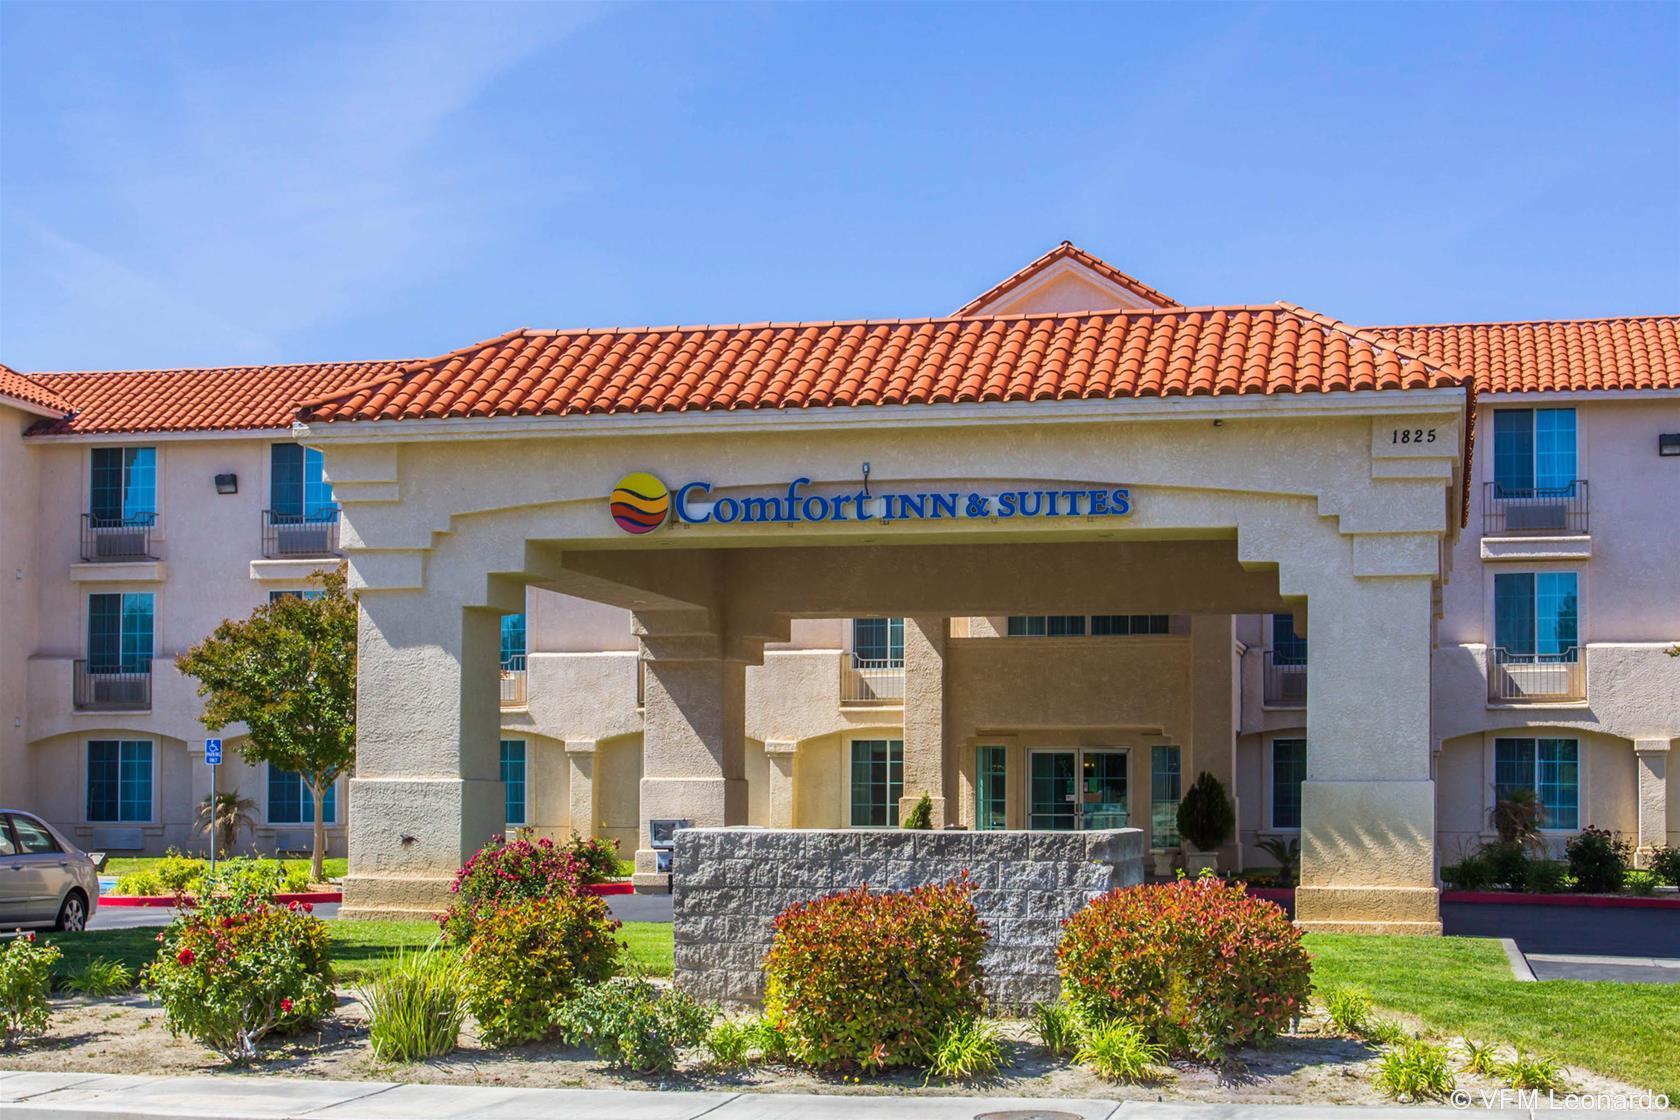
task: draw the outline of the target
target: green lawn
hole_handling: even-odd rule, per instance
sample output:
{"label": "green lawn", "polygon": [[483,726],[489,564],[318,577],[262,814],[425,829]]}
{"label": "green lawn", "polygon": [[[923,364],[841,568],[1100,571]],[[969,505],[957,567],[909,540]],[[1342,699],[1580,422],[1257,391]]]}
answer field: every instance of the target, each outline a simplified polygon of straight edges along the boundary
{"label": "green lawn", "polygon": [[[163,857],[110,857],[100,874],[120,877],[124,875],[154,868]],[[343,879],[347,872],[347,859],[342,857],[324,859],[324,872],[329,880]],[[305,858],[280,860],[286,869],[309,869],[310,859]],[[207,858],[207,853],[193,852],[193,858]]]}
{"label": "green lawn", "polygon": [[1314,984],[1320,989],[1356,984],[1369,990],[1377,1003],[1386,1010],[1415,1017],[1434,1031],[1511,1044],[1554,1057],[1573,1068],[1595,1071],[1680,1100],[1680,985],[1569,981],[1521,982],[1514,980],[1500,944],[1490,939],[1384,937],[1337,934],[1308,934],[1305,942],[1313,956]]}

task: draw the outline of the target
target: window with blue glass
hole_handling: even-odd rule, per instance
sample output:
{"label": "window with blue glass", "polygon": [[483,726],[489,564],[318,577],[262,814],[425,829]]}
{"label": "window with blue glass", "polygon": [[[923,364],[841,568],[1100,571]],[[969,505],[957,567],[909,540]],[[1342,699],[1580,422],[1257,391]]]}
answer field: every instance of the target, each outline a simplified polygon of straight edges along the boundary
{"label": "window with blue glass", "polygon": [[997,745],[985,745],[977,748],[976,782],[976,830],[1001,830],[1007,827],[1006,747]]}
{"label": "window with blue glass", "polygon": [[851,809],[850,824],[854,827],[896,827],[899,822],[899,802],[903,794],[903,740],[859,739],[851,743],[850,804]]}
{"label": "window with blue glass", "polygon": [[125,448],[94,448],[91,454],[90,516],[94,524],[100,527],[152,524],[156,514],[156,451],[150,447],[129,447]]}
{"label": "window with blue glass", "polygon": [[97,740],[88,742],[86,819],[91,822],[147,822],[152,816],[153,742],[144,740]]}
{"label": "window with blue glass", "polygon": [[1094,636],[1134,636],[1167,634],[1170,630],[1170,615],[1095,615],[1090,617],[1090,633]]}
{"label": "window with blue glass", "polygon": [[1577,466],[1576,445],[1576,414],[1574,408],[1546,408],[1542,409],[1501,409],[1494,412],[1494,477],[1496,494],[1500,497],[1573,497]]}
{"label": "window with blue glass", "polygon": [[1495,618],[1495,642],[1504,660],[1524,662],[1574,662],[1578,656],[1578,613],[1577,574],[1572,572],[1542,572],[1538,573],[1501,573],[1494,576]]}
{"label": "window with blue glass", "polygon": [[272,516],[277,524],[335,520],[338,513],[331,486],[324,478],[323,457],[319,450],[289,443],[278,443],[271,446],[270,507]]}
{"label": "window with blue glass", "polygon": [[1293,614],[1272,614],[1272,641],[1273,663],[1280,665],[1305,665],[1307,661],[1307,639],[1295,634]]}
{"label": "window with blue glass", "polygon": [[1540,826],[1545,829],[1572,830],[1579,827],[1579,774],[1578,741],[1573,738],[1499,738],[1495,740],[1495,799],[1502,800],[1519,791],[1533,794],[1542,807]]}
{"label": "window with blue glass", "polygon": [[503,670],[526,670],[527,645],[526,616],[522,613],[501,616],[500,637],[500,665]]}
{"label": "window with blue glass", "polygon": [[1087,631],[1087,616],[1009,616],[1007,624],[1007,636],[1084,636]]}
{"label": "window with blue glass", "polygon": [[500,776],[505,788],[505,824],[516,826],[526,824],[526,743],[522,740],[502,739],[500,743]]}
{"label": "window with blue glass", "polygon": [[853,656],[858,663],[870,663],[873,667],[894,668],[903,666],[904,650],[903,618],[859,618],[853,620]]}
{"label": "window with blue glass", "polygon": [[[295,824],[314,823],[314,799],[310,789],[299,774],[269,764],[267,777],[268,797],[268,822],[276,824]],[[329,785],[323,800],[323,822],[333,824],[336,818],[336,789]]]}
{"label": "window with blue glass", "polygon": [[319,589],[302,589],[296,590],[286,589],[284,590],[270,590],[269,595],[269,602],[273,603],[284,599],[293,598],[305,600],[317,600],[325,593]]}
{"label": "window with blue glass", "polygon": [[149,593],[121,593],[89,595],[87,657],[89,671],[97,673],[149,673],[153,652],[153,595]]}
{"label": "window with blue glass", "polygon": [[1157,745],[1151,748],[1151,845],[1155,848],[1169,848],[1178,846],[1180,842],[1177,826],[1177,811],[1182,796],[1181,755],[1180,748],[1175,745]]}
{"label": "window with blue glass", "polygon": [[1306,740],[1297,738],[1280,738],[1272,740],[1271,775],[1272,811],[1271,827],[1275,829],[1299,829],[1301,825],[1301,793],[1306,771]]}

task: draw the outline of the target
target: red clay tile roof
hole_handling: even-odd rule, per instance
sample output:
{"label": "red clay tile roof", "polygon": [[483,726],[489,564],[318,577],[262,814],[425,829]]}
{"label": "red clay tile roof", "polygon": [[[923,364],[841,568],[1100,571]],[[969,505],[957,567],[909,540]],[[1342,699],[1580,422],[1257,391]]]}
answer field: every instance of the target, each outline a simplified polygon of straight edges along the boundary
{"label": "red clay tile roof", "polygon": [[1680,316],[1644,316],[1612,319],[1378,327],[1367,328],[1374,334],[1474,374],[1479,392],[1519,392],[1680,389]]}
{"label": "red clay tile roof", "polygon": [[0,365],[0,396],[11,398],[39,408],[43,408],[65,413],[71,410],[69,402],[38,382],[22,375],[4,365]]}
{"label": "red clay tile roof", "polygon": [[30,429],[29,435],[271,429],[290,427],[299,401],[379,376],[396,374],[408,364],[399,360],[172,370],[30,374],[30,379],[73,405],[75,414],[62,420],[43,420]]}
{"label": "red clay tile roof", "polygon": [[1177,301],[1123,272],[1097,257],[1064,240],[1059,245],[962,306],[952,313],[953,317],[972,315],[1005,294],[1027,282],[1061,259],[1071,259],[1155,306],[1169,308],[1182,306]]}
{"label": "red clay tile roof", "polygon": [[304,418],[327,421],[691,411],[844,406],[1324,392],[1457,386],[1466,380],[1457,370],[1303,308],[1282,305],[890,321],[514,332],[303,403]]}

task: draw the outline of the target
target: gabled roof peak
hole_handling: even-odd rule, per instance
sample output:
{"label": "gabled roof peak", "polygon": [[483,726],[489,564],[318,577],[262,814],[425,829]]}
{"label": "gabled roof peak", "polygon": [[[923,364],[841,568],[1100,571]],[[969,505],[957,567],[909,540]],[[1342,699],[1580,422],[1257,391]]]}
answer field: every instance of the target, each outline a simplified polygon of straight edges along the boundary
{"label": "gabled roof peak", "polygon": [[953,312],[954,316],[967,316],[1009,309],[1020,310],[1016,305],[1035,288],[1053,282],[1058,275],[1074,276],[1083,272],[1087,288],[1106,289],[1110,295],[1106,305],[1079,308],[1061,307],[1054,310],[1130,310],[1148,308],[1175,308],[1180,303],[1065,239],[1058,245]]}

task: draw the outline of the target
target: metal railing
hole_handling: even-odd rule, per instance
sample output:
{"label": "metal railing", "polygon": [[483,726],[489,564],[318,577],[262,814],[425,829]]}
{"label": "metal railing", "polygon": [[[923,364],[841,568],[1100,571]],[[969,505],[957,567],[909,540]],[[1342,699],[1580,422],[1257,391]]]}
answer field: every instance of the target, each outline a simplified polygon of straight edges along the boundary
{"label": "metal railing", "polygon": [[500,666],[500,707],[505,709],[526,707],[528,702],[528,681],[526,659],[523,655],[508,658]]}
{"label": "metal railing", "polygon": [[86,659],[74,659],[73,664],[73,705],[76,710],[91,711],[134,711],[147,710],[151,707],[152,689],[151,661],[147,658],[141,670],[117,671],[90,667]]}
{"label": "metal railing", "polygon": [[1289,708],[1294,707],[1304,707],[1307,697],[1307,663],[1304,657],[1287,654],[1280,658],[1275,650],[1266,650],[1263,654],[1263,703],[1268,706]]}
{"label": "metal railing", "polygon": [[849,654],[843,656],[840,663],[840,703],[845,704],[883,704],[902,703],[904,698],[904,670],[902,659],[866,659]]}
{"label": "metal railing", "polygon": [[1529,703],[1585,700],[1586,684],[1585,650],[1577,647],[1558,654],[1528,654],[1512,653],[1501,647],[1493,646],[1487,649],[1487,672],[1490,702],[1503,703]]}
{"label": "metal railing", "polygon": [[339,509],[334,508],[305,514],[277,513],[270,510],[262,510],[262,551],[265,558],[307,558],[336,556],[339,550]]}
{"label": "metal railing", "polygon": [[151,550],[151,532],[155,522],[155,513],[111,517],[82,514],[80,543],[82,561],[87,562],[101,562],[147,560],[156,559]]}
{"label": "metal railing", "polygon": [[1536,488],[1515,488],[1492,482],[1484,483],[1484,535],[1532,535],[1561,534],[1582,535],[1588,533],[1588,482],[1577,480],[1565,486]]}

